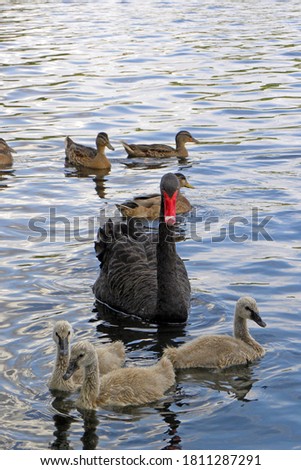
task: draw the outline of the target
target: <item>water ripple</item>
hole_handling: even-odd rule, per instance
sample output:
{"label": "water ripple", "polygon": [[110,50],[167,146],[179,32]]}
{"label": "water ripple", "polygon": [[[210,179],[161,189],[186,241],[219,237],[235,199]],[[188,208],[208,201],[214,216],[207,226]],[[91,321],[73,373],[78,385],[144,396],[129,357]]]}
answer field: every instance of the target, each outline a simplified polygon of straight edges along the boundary
{"label": "water ripple", "polygon": [[[300,189],[299,99],[300,89],[300,6],[298,1],[282,2],[267,0],[251,6],[230,0],[219,2],[156,2],[146,7],[142,1],[118,2],[118,9],[105,0],[102,7],[107,13],[102,18],[93,2],[29,4],[10,2],[1,5],[0,53],[3,73],[1,87],[2,135],[16,151],[13,168],[0,168],[1,218],[1,368],[0,397],[5,406],[0,421],[6,435],[0,437],[0,449],[197,449],[300,448],[300,362],[299,358],[300,328]],[[158,191],[160,178],[165,171],[183,171],[196,190],[184,190],[195,210],[181,225],[182,241],[178,243],[178,252],[184,258],[192,285],[191,311],[186,325],[163,328],[118,315],[104,306],[95,306],[91,288],[99,270],[92,246],[100,218],[117,215],[115,205],[134,195]],[[203,334],[231,334],[235,301],[242,295],[254,295],[268,328],[252,328],[252,334],[268,351],[263,359],[251,365],[220,372],[192,370],[177,373],[177,384],[160,403],[144,407],[81,413],[74,408],[74,397],[52,396],[47,387],[55,350],[51,336],[53,323],[62,317],[73,323],[76,339],[88,339],[97,344],[123,338],[127,349],[127,364],[147,365],[157,360],[166,344],[179,344]],[[64,136],[92,146],[99,131],[107,132],[116,150],[108,153],[113,169],[106,173],[64,168]],[[172,158],[160,162],[128,159],[119,141],[173,143],[179,129],[189,129],[202,144],[189,146],[189,159],[180,162]],[[257,225],[268,218],[267,237]],[[50,220],[51,209],[58,218]]]}

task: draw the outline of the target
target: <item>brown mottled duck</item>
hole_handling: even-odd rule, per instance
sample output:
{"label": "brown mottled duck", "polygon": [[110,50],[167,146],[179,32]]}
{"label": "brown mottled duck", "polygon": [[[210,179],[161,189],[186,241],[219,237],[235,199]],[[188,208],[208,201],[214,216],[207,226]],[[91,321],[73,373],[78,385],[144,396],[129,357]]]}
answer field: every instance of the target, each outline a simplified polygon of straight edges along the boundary
{"label": "brown mottled duck", "polygon": [[190,142],[200,144],[200,142],[191,135],[190,132],[184,130],[177,133],[175,137],[176,144],[176,148],[163,144],[130,144],[124,141],[121,142],[123,145],[129,157],[158,158],[167,158],[171,157],[188,158],[188,152],[185,146],[185,144]]}
{"label": "brown mottled duck", "polygon": [[110,143],[108,135],[104,132],[100,132],[96,138],[96,148],[97,149],[80,144],[75,143],[70,137],[66,137],[65,142],[65,154],[66,156],[65,163],[94,169],[105,169],[109,170],[111,168],[111,164],[105,154],[105,147],[109,148],[110,150],[114,150],[114,147]]}
{"label": "brown mottled duck", "polygon": [[[159,218],[160,214],[161,194],[152,194],[146,196],[136,197],[121,204],[116,205],[124,217],[133,217],[140,218],[155,219]],[[179,190],[176,203],[176,214],[184,214],[190,211],[192,207],[189,201]],[[181,173],[175,173],[175,174],[179,181],[180,187],[194,188],[187,180],[185,176]]]}
{"label": "brown mottled duck", "polygon": [[13,161],[12,153],[14,153],[16,152],[13,148],[9,146],[3,138],[0,138],[0,166],[3,166],[12,165]]}

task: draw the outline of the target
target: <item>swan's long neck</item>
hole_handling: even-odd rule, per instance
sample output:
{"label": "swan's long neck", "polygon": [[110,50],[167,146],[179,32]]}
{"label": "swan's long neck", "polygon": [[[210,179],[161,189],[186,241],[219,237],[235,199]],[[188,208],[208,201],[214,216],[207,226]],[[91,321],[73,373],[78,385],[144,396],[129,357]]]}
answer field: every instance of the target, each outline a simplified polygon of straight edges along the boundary
{"label": "swan's long neck", "polygon": [[262,350],[262,347],[255,340],[250,334],[248,328],[247,324],[247,320],[245,318],[241,318],[238,311],[235,312],[234,329],[234,337],[243,341],[254,349],[260,351]]}
{"label": "swan's long neck", "polygon": [[[157,294],[156,319],[167,323],[170,322],[181,322],[187,317],[187,307],[181,297],[181,290],[179,285],[177,269],[177,258],[176,247],[174,239],[174,226],[169,226],[168,228],[161,215],[161,220],[159,226],[159,238],[157,248],[157,283],[158,287]],[[161,204],[161,214],[163,214],[163,201]]]}
{"label": "swan's long neck", "polygon": [[90,365],[85,367],[84,380],[80,395],[80,399],[83,407],[88,408],[92,408],[96,407],[97,403],[97,399],[99,394],[100,381],[99,376],[99,368],[97,359],[95,356],[95,360]]}

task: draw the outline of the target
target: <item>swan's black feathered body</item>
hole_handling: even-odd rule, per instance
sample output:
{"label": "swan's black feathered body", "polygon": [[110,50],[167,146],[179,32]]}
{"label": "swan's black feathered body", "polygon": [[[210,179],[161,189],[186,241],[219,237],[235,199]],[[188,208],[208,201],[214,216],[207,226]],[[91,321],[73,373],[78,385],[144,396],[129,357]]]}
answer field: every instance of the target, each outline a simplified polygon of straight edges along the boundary
{"label": "swan's black feathered body", "polygon": [[99,229],[98,239],[95,243],[96,254],[101,263],[101,271],[93,287],[93,291],[97,299],[120,311],[157,323],[178,323],[186,321],[190,304],[190,285],[185,265],[177,253],[174,238],[173,215],[164,213],[164,197],[172,197],[178,190],[178,180],[173,174],[169,173],[162,178],[161,186],[162,200],[162,212],[166,219],[161,221],[159,227],[159,234],[149,234],[142,232],[137,233],[131,221],[127,224],[107,222],[104,227]]}

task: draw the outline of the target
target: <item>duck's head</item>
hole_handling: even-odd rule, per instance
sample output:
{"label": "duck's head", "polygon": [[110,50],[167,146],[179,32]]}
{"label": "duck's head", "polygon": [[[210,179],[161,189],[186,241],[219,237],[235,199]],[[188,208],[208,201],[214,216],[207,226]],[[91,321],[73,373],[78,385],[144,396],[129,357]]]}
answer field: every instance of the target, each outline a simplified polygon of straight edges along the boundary
{"label": "duck's head", "polygon": [[164,220],[167,225],[174,225],[176,221],[176,202],[179,191],[180,184],[178,178],[172,173],[167,173],[162,177],[160,185],[161,196],[163,201],[163,212]]}
{"label": "duck's head", "polygon": [[96,138],[96,146],[97,148],[101,148],[106,147],[113,151],[115,150],[113,146],[111,144],[108,137],[107,133],[103,132],[99,132]]}
{"label": "duck's head", "polygon": [[93,345],[86,341],[80,341],[72,347],[68,366],[66,372],[63,377],[64,380],[68,380],[78,369],[82,367],[84,368],[94,363],[97,359],[95,349]]}
{"label": "duck's head", "polygon": [[175,138],[176,142],[181,142],[186,143],[188,142],[200,144],[201,142],[193,137],[189,131],[181,130],[183,131],[181,131],[177,133]]}
{"label": "duck's head", "polygon": [[179,173],[175,173],[175,174],[179,181],[180,185],[180,187],[185,187],[189,188],[194,189],[195,187],[189,183],[184,175],[184,174],[177,172]]}
{"label": "duck's head", "polygon": [[64,320],[60,320],[55,323],[53,330],[53,338],[54,342],[58,345],[59,349],[59,352],[61,356],[67,356],[69,353],[69,348],[70,342],[73,332],[72,325],[71,327],[70,323]]}
{"label": "duck's head", "polygon": [[241,297],[237,302],[236,307],[236,313],[240,318],[252,320],[260,326],[265,328],[266,324],[262,319],[259,314],[259,312],[257,304],[254,298],[246,296],[245,297]]}

